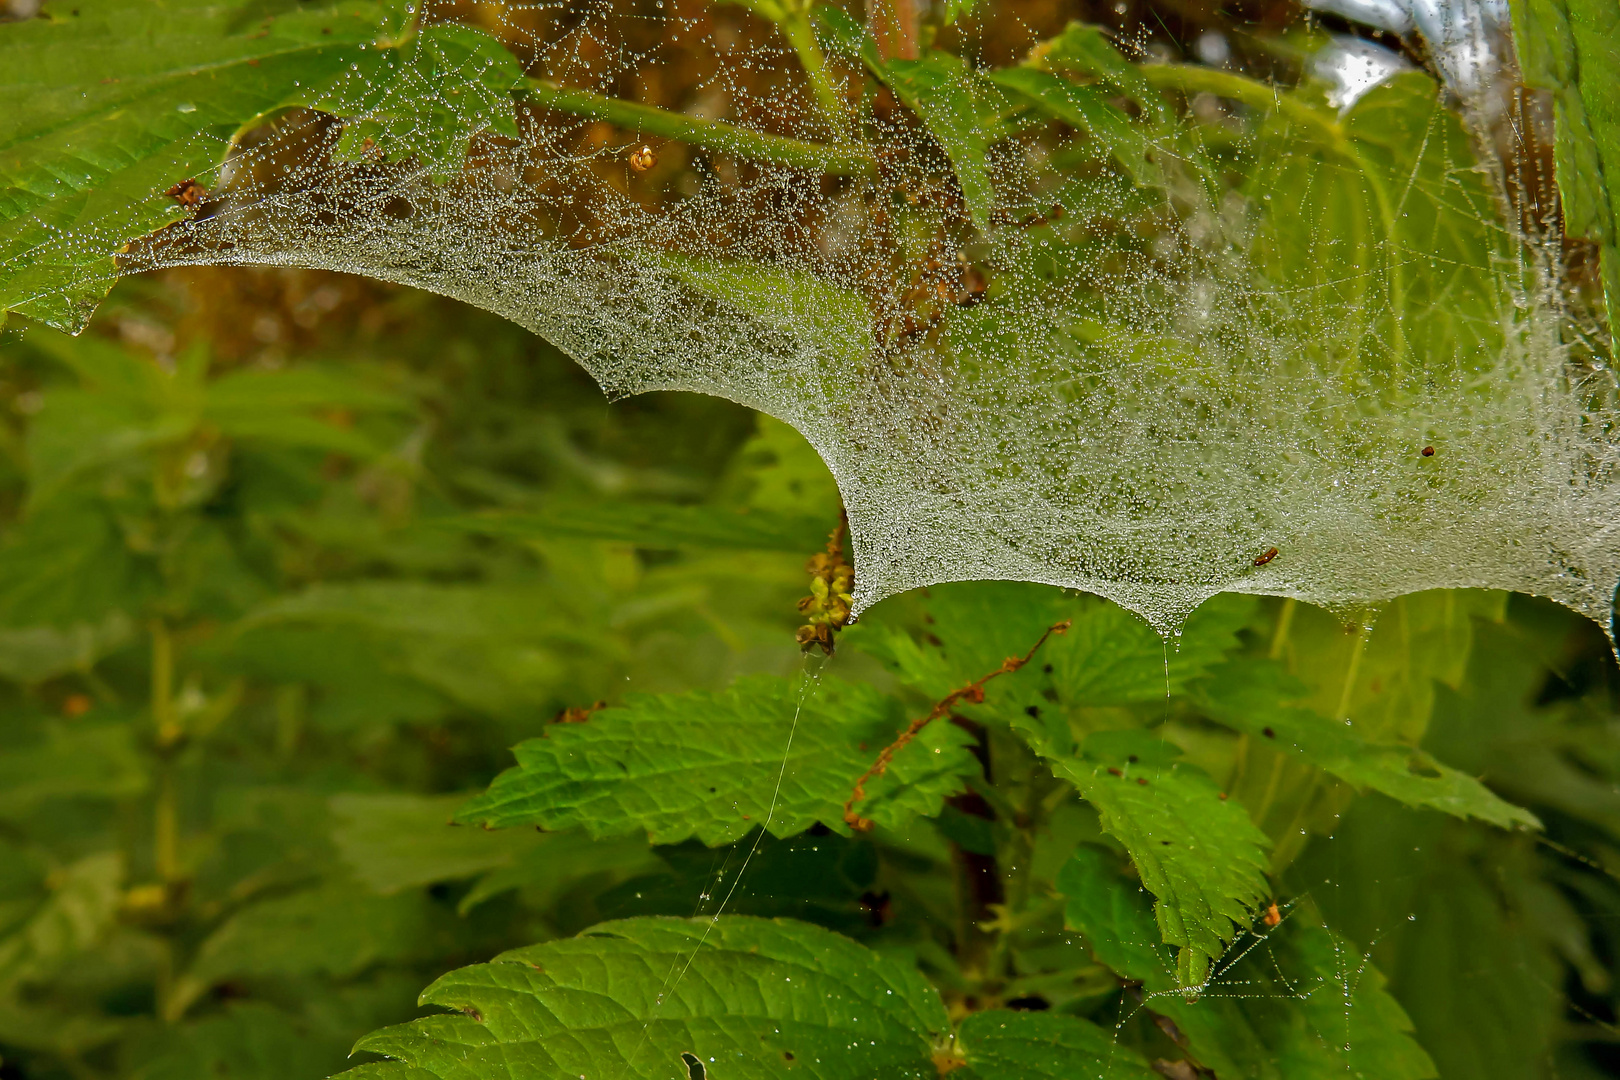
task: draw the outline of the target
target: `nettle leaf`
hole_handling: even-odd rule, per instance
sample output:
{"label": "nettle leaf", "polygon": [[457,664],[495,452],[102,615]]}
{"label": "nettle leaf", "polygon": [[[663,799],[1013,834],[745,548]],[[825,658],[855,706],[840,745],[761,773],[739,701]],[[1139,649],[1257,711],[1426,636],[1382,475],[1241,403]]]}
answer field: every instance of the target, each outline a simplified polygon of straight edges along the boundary
{"label": "nettle leaf", "polygon": [[880,55],[875,41],[846,13],[828,4],[816,7],[817,28],[833,48],[860,59],[877,79],[889,87],[909,109],[915,112],[946,154],[958,179],[971,220],[981,229],[987,229],[996,198],[988,161],[988,146],[999,134],[1011,107],[1000,88],[974,71],[962,58],[938,50],[919,60],[889,59]]}
{"label": "nettle leaf", "polygon": [[1059,875],[1057,886],[1066,897],[1066,924],[1083,934],[1099,962],[1143,988],[1146,1008],[1171,1019],[1184,1037],[1190,1057],[1217,1075],[1269,1080],[1309,1080],[1348,1075],[1374,1080],[1426,1080],[1437,1075],[1432,1062],[1411,1035],[1411,1021],[1384,988],[1385,978],[1349,942],[1293,913],[1265,935],[1245,933],[1213,974],[1209,991],[1195,1001],[1187,999],[1158,943],[1154,921],[1141,888],[1117,874],[1107,853],[1082,846]]}
{"label": "nettle leaf", "polygon": [[185,980],[198,993],[217,982],[231,977],[323,975],[340,978],[351,976],[380,961],[420,956],[433,951],[435,912],[431,901],[421,892],[379,897],[342,882],[256,902],[237,912],[203,942]]}
{"label": "nettle leaf", "polygon": [[1216,783],[1198,767],[1176,760],[1180,751],[1145,731],[1098,732],[1085,740],[1076,756],[1050,756],[1053,772],[1075,784],[1081,795],[1097,809],[1103,829],[1124,844],[1145,888],[1157,898],[1154,913],[1164,942],[1178,947],[1176,973],[1181,989],[1195,994],[1205,988],[1213,962],[1218,961],[1270,892],[1265,877],[1270,842],[1236,801],[1222,798]]}
{"label": "nettle leaf", "polygon": [[[1262,129],[1262,153],[1249,182],[1249,193],[1269,204],[1253,250],[1256,261],[1271,279],[1310,287],[1324,306],[1320,344],[1326,359],[1353,367],[1410,369],[1432,378],[1454,376],[1434,366],[1502,348],[1502,330],[1488,297],[1498,259],[1508,256],[1513,242],[1503,231],[1479,228],[1494,211],[1489,181],[1479,169],[1461,119],[1445,106],[1436,83],[1422,72],[1402,72],[1368,91],[1339,119],[1325,101],[1298,90],[1284,96],[1241,79],[1233,89],[1277,105]],[[1334,267],[1354,266],[1359,272],[1339,276]],[[1433,435],[1443,453],[1443,432]]]}
{"label": "nettle leaf", "polygon": [[1101,27],[1072,21],[1060,35],[1043,45],[1038,51],[1041,61],[1046,65],[1091,78],[1125,94],[1141,107],[1157,129],[1165,129],[1171,124],[1171,115],[1164,97],[1151,85],[1138,67],[1127,60],[1112,43]]}
{"label": "nettle leaf", "polygon": [[641,918],[602,924],[575,938],[510,951],[487,963],[452,971],[424,990],[421,1001],[457,1011],[382,1030],[362,1039],[355,1047],[394,1059],[345,1074],[360,1078],[480,1077],[576,1078],[580,1075],[666,1078],[683,1075],[782,1077],[835,1068],[839,1074],[895,1077],[935,1075],[931,1057],[949,1035],[949,1021],[937,994],[917,972],[827,930],[784,920],[727,917],[718,919]]}
{"label": "nettle leaf", "polygon": [[1368,740],[1357,725],[1329,720],[1315,711],[1292,704],[1309,691],[1276,663],[1249,659],[1224,664],[1196,687],[1192,698],[1210,717],[1272,748],[1296,752],[1315,765],[1358,788],[1376,790],[1409,805],[1437,809],[1461,818],[1474,817],[1504,828],[1540,828],[1537,816],[1500,798],[1474,778],[1445,765],[1420,748]]}
{"label": "nettle leaf", "polygon": [[0,112],[8,121],[0,142],[0,311],[17,310],[64,329],[82,327],[116,276],[114,254],[123,244],[183,217],[187,209],[164,192],[192,178],[207,189],[240,126],[283,104],[301,86],[322,85],[346,69],[358,46],[399,32],[406,6],[369,0],[326,0],[271,9],[247,0],[229,3],[130,4],[115,0],[63,0],[44,4],[40,17],[0,26]]}
{"label": "nettle leaf", "polygon": [[506,587],[443,585],[414,581],[364,581],[344,584],[325,584],[278,598],[258,608],[237,626],[241,633],[292,627],[342,628],[374,637],[399,670],[455,699],[494,713],[544,704],[563,669],[556,648],[580,639],[585,633],[556,611],[553,593],[532,584]]}
{"label": "nettle leaf", "polygon": [[518,949],[444,976],[423,992],[422,1001],[455,1011],[375,1032],[355,1047],[391,1059],[343,1074],[358,1080],[421,1080],[443,1078],[570,1080],[582,1075],[668,1080],[671,1076],[787,1078],[805,1074],[923,1080],[953,1072],[969,1080],[1018,1080],[1046,1075],[1144,1079],[1153,1075],[1140,1057],[1082,1019],[994,1011],[968,1018],[953,1044],[947,1014],[937,992],[915,971],[835,933],[801,922],[730,916],[712,919],[637,918],[601,924],[575,938]]}
{"label": "nettle leaf", "polygon": [[86,718],[75,721],[49,720],[31,739],[23,736],[12,720],[5,753],[0,754],[0,818],[19,816],[47,798],[75,796],[117,800],[140,793],[148,787],[149,778],[128,719],[104,722]]}
{"label": "nettle leaf", "polygon": [[684,548],[813,552],[825,543],[831,527],[826,519],[756,510],[740,511],[707,506],[663,505],[652,503],[570,502],[558,500],[537,511],[491,512],[435,520],[433,524],[477,534],[520,540],[541,540],[562,537],[619,541],[647,548]]}
{"label": "nettle leaf", "polygon": [[[1109,602],[1040,585],[1004,582],[975,582],[933,586],[929,591],[930,632],[941,644],[925,644],[881,622],[881,612],[846,633],[848,643],[887,662],[903,680],[936,699],[996,668],[1009,655],[1023,655],[1048,627],[1067,618],[1072,623],[1066,633],[1049,638],[1039,654],[1040,667],[1051,665],[1050,687],[1062,703],[1080,706],[1109,706],[1161,701],[1216,665],[1238,645],[1237,632],[1254,618],[1255,598],[1225,593],[1206,602],[1190,616],[1183,632],[1172,645],[1134,615]],[[1013,684],[1006,679],[986,686],[991,697],[1008,692]]]}
{"label": "nettle leaf", "polygon": [[74,671],[88,671],[104,656],[128,644],[135,635],[134,623],[122,611],[111,611],[96,622],[78,621],[66,627],[44,626],[28,626],[17,628],[0,628],[0,677],[23,684],[32,685]]}
{"label": "nettle leaf", "polygon": [[366,55],[320,94],[309,99],[310,107],[347,118],[333,157],[346,161],[418,159],[437,180],[445,180],[458,171],[466,156],[468,141],[486,131],[515,140],[518,136],[512,90],[524,82],[524,72],[514,56],[495,38],[473,28],[453,25],[428,26],[402,48]]}
{"label": "nettle leaf", "polygon": [[1103,1080],[1153,1080],[1160,1075],[1135,1051],[1118,1043],[1114,1034],[1090,1023],[1068,1016],[1043,1012],[992,1010],[970,1014],[958,1028],[956,1050],[971,1065],[961,1076],[1003,1080],[1070,1080],[1081,1077]]}
{"label": "nettle leaf", "polygon": [[[903,730],[908,719],[897,703],[869,686],[822,678],[806,687],[787,679],[762,676],[742,679],[726,692],[631,696],[624,705],[599,712],[583,723],[554,725],[542,736],[515,747],[518,765],[497,777],[488,790],[458,811],[457,821],[494,827],[534,825],[551,831],[581,827],[594,836],[614,836],[644,829],[652,842],[666,844],[694,837],[710,845],[731,842],[762,825],[779,838],[793,835],[819,822],[843,832],[843,801],[879,750]],[[896,758],[886,774],[872,782],[861,813],[884,827],[898,827],[917,815],[932,816],[979,766],[966,748],[969,736],[951,724],[932,724]]]}
{"label": "nettle leaf", "polygon": [[406,794],[340,794],[330,798],[333,844],[360,883],[381,894],[395,893],[408,888],[471,877],[497,868],[510,867],[545,839],[531,832],[496,832],[452,826],[452,818],[465,795],[429,796]]}
{"label": "nettle leaf", "polygon": [[1517,56],[1527,85],[1552,92],[1556,126],[1555,163],[1564,227],[1568,236],[1591,238],[1601,245],[1603,285],[1611,326],[1620,307],[1620,171],[1620,110],[1614,101],[1615,87],[1620,84],[1620,49],[1615,40],[1617,14],[1613,0],[1515,0],[1510,4]]}
{"label": "nettle leaf", "polygon": [[75,956],[95,946],[114,925],[125,869],[123,856],[114,850],[94,853],[55,869],[46,880],[51,892],[31,914],[0,941],[0,988],[8,989],[30,979],[44,977]]}
{"label": "nettle leaf", "polygon": [[1364,737],[1373,741],[1416,744],[1424,738],[1439,686],[1460,687],[1473,649],[1476,622],[1501,623],[1508,594],[1491,590],[1435,590],[1398,597],[1382,607],[1369,634],[1347,634],[1340,620],[1315,609],[1297,611],[1283,652],[1298,677],[1314,684],[1314,691],[1304,703],[1321,714],[1342,721],[1349,718]]}
{"label": "nettle leaf", "polygon": [[[155,581],[131,552],[112,513],[98,499],[75,496],[58,499],[11,524],[0,544],[0,562],[7,570],[0,578],[0,623],[25,632],[29,627],[50,626],[75,641],[88,630],[89,644],[117,640],[117,634],[100,639],[96,627],[114,629],[153,594]],[[28,674],[21,656],[11,661],[20,677]]]}
{"label": "nettle leaf", "polygon": [[1164,183],[1163,172],[1150,155],[1152,144],[1145,132],[1137,127],[1127,115],[1111,103],[1105,93],[1094,87],[1080,85],[1033,67],[1015,67],[996,70],[986,77],[996,85],[1029,102],[1042,112],[1078,130],[1087,132],[1121,164],[1136,183],[1146,186],[1158,186]]}

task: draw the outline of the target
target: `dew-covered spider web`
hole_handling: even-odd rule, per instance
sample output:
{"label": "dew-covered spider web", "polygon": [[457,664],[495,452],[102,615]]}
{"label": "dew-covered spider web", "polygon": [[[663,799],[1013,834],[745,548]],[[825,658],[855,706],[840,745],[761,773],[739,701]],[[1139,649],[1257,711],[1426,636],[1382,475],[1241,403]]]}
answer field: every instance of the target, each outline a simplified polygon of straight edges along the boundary
{"label": "dew-covered spider web", "polygon": [[[1615,391],[1601,332],[1562,277],[1555,196],[1542,164],[1551,122],[1517,84],[1504,13],[1480,6],[1357,8],[1358,34],[1299,9],[1288,23],[1197,35],[1177,49],[1122,16],[1101,29],[1017,0],[983,0],[925,41],[771,0],[731,7],[688,0],[549,0],[481,6],[422,0],[349,51],[345,72],[220,146],[221,167],[149,194],[177,220],[133,244],[86,216],[25,257],[70,266],[116,250],[120,273],[187,263],[268,264],[349,271],[441,292],[504,315],[562,347],[616,396],[673,388],[719,395],[777,416],[806,435],[840,483],[857,558],[856,609],[915,586],[960,579],[1019,579],[1084,589],[1118,601],[1168,632],[1204,599],[1223,591],[1281,595],[1344,609],[1431,587],[1493,587],[1547,595],[1607,624],[1620,567]],[[35,308],[70,324],[89,309],[41,295]],[[1424,53],[1388,47],[1366,28],[1383,19]]]}

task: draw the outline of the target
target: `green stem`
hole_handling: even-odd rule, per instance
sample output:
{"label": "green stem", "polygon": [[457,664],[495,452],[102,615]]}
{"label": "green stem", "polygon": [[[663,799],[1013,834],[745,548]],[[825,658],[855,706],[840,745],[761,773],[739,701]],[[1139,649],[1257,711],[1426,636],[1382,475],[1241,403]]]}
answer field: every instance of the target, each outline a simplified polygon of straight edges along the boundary
{"label": "green stem", "polygon": [[151,624],[152,651],[151,672],[151,709],[157,745],[160,750],[166,752],[178,742],[183,734],[179,720],[174,711],[173,678],[174,662],[173,641],[166,624],[159,618]]}
{"label": "green stem", "polygon": [[869,150],[857,146],[820,144],[779,136],[576,89],[559,87],[537,79],[528,79],[524,97],[532,103],[741,158],[815,170],[834,175],[856,175],[870,170],[874,162]]}
{"label": "green stem", "polygon": [[1186,93],[1208,92],[1258,109],[1278,112],[1313,135],[1321,145],[1348,161],[1360,172],[1373,196],[1385,236],[1387,248],[1385,260],[1389,283],[1392,351],[1398,359],[1405,353],[1404,318],[1406,291],[1402,264],[1396,253],[1396,221],[1394,207],[1384,183],[1346,134],[1343,125],[1334,117],[1267,84],[1232,73],[1200,66],[1177,64],[1147,64],[1139,68],[1145,80],[1156,88],[1177,90]]}
{"label": "green stem", "polygon": [[173,640],[165,623],[156,618],[151,625],[152,652],[151,667],[151,707],[159,762],[153,826],[154,862],[158,878],[165,883],[177,881],[181,877],[179,854],[178,798],[172,753],[181,740],[183,731],[174,710],[173,680],[174,664]]}
{"label": "green stem", "polygon": [[810,20],[808,3],[794,6],[779,23],[781,31],[799,57],[818,103],[834,137],[842,140],[848,128],[848,103],[833,81]]}

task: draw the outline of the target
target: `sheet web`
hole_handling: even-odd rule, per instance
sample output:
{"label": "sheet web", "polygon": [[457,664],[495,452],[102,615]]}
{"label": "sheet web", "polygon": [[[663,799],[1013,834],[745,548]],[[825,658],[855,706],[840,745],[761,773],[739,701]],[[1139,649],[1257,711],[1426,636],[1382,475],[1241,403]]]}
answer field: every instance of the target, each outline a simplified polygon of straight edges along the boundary
{"label": "sheet web", "polygon": [[[1239,79],[1244,63],[1218,42],[1219,64],[1173,55],[1141,33],[1041,45],[1059,29],[1023,22],[1017,6],[980,8],[944,33],[966,62],[894,60],[863,46],[897,91],[862,92],[858,25],[821,26],[823,94],[790,43],[796,22],[692,3],[521,3],[466,9],[427,1],[415,50],[358,49],[348,75],[234,144],[200,211],[119,255],[123,271],[202,262],[299,265],[355,272],[439,291],[505,315],[563,347],[616,396],[674,388],[724,396],[782,418],[805,434],[835,473],[850,513],[858,610],[901,590],[952,579],[1013,578],[1081,588],[1117,600],[1168,633],[1205,598],[1225,590],[1283,595],[1343,609],[1434,586],[1488,586],[1548,595],[1607,624],[1619,568],[1612,376],[1578,342],[1536,237],[1523,234],[1490,144],[1503,110],[1491,86],[1443,89],[1390,54],[1379,85],[1335,88],[1292,60],[1301,90],[1285,95]],[[1264,76],[1289,65],[1256,52]],[[1022,64],[1008,79],[978,69]]]}

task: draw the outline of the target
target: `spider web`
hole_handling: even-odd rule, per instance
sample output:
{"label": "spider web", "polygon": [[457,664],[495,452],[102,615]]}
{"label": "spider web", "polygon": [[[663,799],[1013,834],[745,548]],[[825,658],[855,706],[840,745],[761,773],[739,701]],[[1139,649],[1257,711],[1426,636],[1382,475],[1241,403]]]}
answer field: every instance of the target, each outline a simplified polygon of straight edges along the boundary
{"label": "spider web", "polygon": [[[1012,578],[1085,589],[1135,610],[1166,634],[1203,600],[1224,590],[1293,597],[1345,611],[1430,587],[1494,587],[1547,595],[1608,625],[1620,565],[1613,378],[1587,347],[1551,269],[1555,244],[1514,210],[1511,170],[1498,156],[1511,63],[1498,12],[1472,6],[1419,12],[1448,86],[1441,93],[1397,55],[1362,40],[1308,35],[1302,85],[1334,104],[1356,150],[1338,156],[1282,111],[1183,86],[1156,123],[1141,90],[1081,74],[1126,134],[1014,116],[973,162],[943,121],[904,109],[888,91],[861,94],[859,61],[830,51],[827,76],[849,116],[829,119],[787,38],[754,11],[676,1],[546,0],[480,8],[481,27],[521,61],[532,90],[516,112],[481,80],[496,60],[446,49],[428,66],[359,64],[331,90],[231,145],[205,210],[120,253],[124,272],[191,263],[297,265],[363,274],[444,293],[506,316],[562,347],[616,397],[670,388],[719,395],[776,416],[801,431],[831,467],[847,505],[857,565],[856,610],[903,590],[949,580]],[[831,148],[824,166],[661,137],[563,100],[582,91]],[[1060,27],[1032,25],[1011,1],[983,6],[945,33],[968,60],[960,85],[983,105],[982,66],[1013,64]],[[1278,64],[1237,37],[1206,34],[1183,56],[1124,28],[1114,41],[1131,61],[1185,60],[1206,71],[1274,73]],[[423,25],[478,22],[456,6],[424,0]],[[1379,142],[1390,117],[1422,120]]]}

